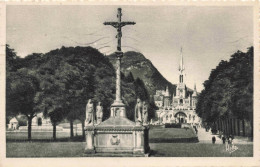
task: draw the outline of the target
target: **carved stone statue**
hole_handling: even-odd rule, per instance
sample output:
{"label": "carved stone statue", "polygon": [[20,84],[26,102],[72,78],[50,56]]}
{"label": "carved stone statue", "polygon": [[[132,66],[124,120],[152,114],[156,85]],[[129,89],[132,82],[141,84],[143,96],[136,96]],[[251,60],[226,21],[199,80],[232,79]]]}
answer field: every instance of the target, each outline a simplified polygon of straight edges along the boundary
{"label": "carved stone statue", "polygon": [[126,114],[125,109],[126,108],[122,107],[120,113],[120,117],[126,117]]}
{"label": "carved stone statue", "polygon": [[86,126],[88,125],[92,125],[90,124],[93,123],[93,115],[94,109],[93,104],[91,99],[89,99],[87,104],[86,107],[86,118],[85,123],[86,121]]}
{"label": "carved stone statue", "polygon": [[144,100],[142,108],[143,116],[143,125],[148,125],[148,106],[146,102]]}
{"label": "carved stone statue", "polygon": [[110,110],[110,116],[112,117],[116,116],[114,114],[114,107],[111,107]]}
{"label": "carved stone statue", "polygon": [[138,97],[137,102],[137,103],[135,107],[135,121],[136,123],[141,124],[142,122],[142,102]]}
{"label": "carved stone statue", "polygon": [[103,107],[101,106],[101,102],[99,102],[96,108],[96,112],[97,124],[100,124],[102,122],[103,114]]}
{"label": "carved stone statue", "polygon": [[115,108],[115,117],[119,117],[120,115],[120,108]]}

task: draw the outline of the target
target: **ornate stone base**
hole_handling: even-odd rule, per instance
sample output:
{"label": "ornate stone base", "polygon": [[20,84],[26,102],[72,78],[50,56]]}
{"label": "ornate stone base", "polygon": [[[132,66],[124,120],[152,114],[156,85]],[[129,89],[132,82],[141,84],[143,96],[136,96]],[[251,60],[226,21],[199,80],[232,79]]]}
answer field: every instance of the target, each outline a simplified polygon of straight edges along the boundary
{"label": "ornate stone base", "polygon": [[96,154],[88,156],[93,156],[97,155],[98,156],[102,155],[115,156],[147,156],[150,150],[149,143],[148,135],[149,131],[149,127],[147,126],[136,125],[135,123],[131,121],[126,118],[118,117],[110,117],[109,119],[103,122],[99,125],[94,127],[86,127],[86,141],[85,154]]}

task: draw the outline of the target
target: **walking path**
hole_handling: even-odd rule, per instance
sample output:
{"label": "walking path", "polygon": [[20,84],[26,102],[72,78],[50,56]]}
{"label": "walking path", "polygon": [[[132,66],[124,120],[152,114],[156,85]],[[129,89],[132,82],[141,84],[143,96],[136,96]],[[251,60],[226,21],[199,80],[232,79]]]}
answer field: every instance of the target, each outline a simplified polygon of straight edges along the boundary
{"label": "walking path", "polygon": [[[197,135],[200,143],[212,143],[212,137],[215,135],[212,135],[210,131],[206,132],[207,131],[203,128],[198,128],[198,132]],[[221,140],[216,136],[216,144],[221,144]]]}
{"label": "walking path", "polygon": [[[217,136],[219,135],[212,135],[210,129],[207,133],[206,130],[203,128],[198,128],[198,133],[197,135],[200,143],[212,143],[212,137],[215,136],[216,138],[216,142],[214,143],[218,144],[222,144],[222,140]],[[236,136],[235,136],[233,141],[235,145],[236,144],[253,144],[253,143],[248,137]]]}

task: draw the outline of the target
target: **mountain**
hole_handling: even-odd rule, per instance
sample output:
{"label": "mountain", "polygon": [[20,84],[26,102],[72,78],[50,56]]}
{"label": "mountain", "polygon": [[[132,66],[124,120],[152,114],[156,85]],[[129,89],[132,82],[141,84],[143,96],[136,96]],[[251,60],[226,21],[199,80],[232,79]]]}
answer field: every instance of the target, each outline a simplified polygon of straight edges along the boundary
{"label": "mountain", "polygon": [[[131,51],[124,53],[124,55],[121,62],[121,71],[126,75],[127,75],[131,72],[132,73],[134,78],[140,78],[144,83],[150,95],[154,95],[156,90],[165,90],[167,85],[169,86],[169,90],[171,94],[175,93],[176,89],[176,85],[175,85],[171,83],[163,77],[159,71],[154,66],[150,60],[146,59],[144,55],[142,53]],[[110,61],[113,65],[115,68],[116,62],[116,56],[114,53],[108,56],[108,57]]]}

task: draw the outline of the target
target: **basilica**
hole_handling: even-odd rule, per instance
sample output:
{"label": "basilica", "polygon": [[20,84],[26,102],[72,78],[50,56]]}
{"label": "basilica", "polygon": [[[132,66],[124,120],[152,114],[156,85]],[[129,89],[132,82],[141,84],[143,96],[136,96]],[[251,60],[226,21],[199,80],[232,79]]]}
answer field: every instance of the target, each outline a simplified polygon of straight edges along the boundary
{"label": "basilica", "polygon": [[194,85],[194,89],[192,90],[191,90],[186,87],[185,80],[185,70],[182,51],[181,50],[181,55],[179,67],[178,69],[179,73],[179,82],[176,86],[176,93],[170,94],[169,92],[168,85],[165,90],[156,90],[156,94],[153,96],[155,104],[158,108],[157,112],[156,110],[155,119],[156,123],[160,124],[171,123],[186,123],[194,125],[199,125],[200,123],[200,119],[197,115],[195,111],[196,109],[197,98],[198,94],[196,89],[196,85]]}

